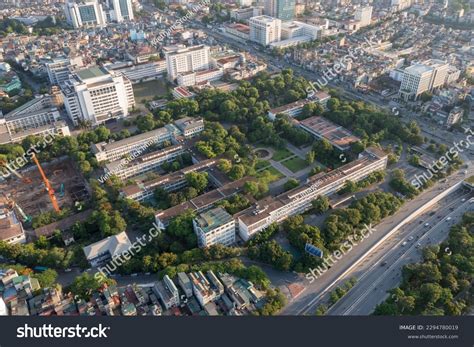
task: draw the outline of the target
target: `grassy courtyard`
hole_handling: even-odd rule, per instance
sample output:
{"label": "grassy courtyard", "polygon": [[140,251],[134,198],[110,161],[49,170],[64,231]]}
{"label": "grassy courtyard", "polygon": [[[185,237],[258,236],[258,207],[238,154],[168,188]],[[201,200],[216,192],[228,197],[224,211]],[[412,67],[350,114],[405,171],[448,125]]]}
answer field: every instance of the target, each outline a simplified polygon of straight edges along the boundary
{"label": "grassy courtyard", "polygon": [[281,164],[288,168],[290,170],[295,173],[307,167],[308,165],[305,160],[302,159],[298,157],[295,157],[288,160],[281,162]]}
{"label": "grassy courtyard", "polygon": [[283,149],[279,149],[275,150],[274,155],[273,153],[272,159],[276,161],[280,161],[294,155],[292,152],[285,148]]}

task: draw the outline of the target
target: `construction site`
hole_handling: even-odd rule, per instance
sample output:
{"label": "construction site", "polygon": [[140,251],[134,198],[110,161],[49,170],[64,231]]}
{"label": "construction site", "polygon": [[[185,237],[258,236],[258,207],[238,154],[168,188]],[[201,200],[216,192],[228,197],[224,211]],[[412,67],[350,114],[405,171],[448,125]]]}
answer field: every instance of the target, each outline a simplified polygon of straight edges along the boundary
{"label": "construction site", "polygon": [[71,207],[78,203],[88,199],[89,194],[87,189],[86,182],[71,160],[67,158],[63,159],[58,159],[48,163],[40,163],[33,158],[34,164],[23,170],[17,175],[12,174],[9,178],[4,181],[0,182],[0,194],[3,195],[21,211],[24,221],[39,214],[55,210],[58,211],[65,207]]}

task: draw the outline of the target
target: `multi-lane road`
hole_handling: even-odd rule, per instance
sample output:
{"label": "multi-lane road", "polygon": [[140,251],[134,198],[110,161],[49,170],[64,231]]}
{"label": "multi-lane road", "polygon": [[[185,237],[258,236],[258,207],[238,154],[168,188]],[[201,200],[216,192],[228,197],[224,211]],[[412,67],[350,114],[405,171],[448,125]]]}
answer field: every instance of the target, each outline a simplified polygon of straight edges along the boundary
{"label": "multi-lane road", "polygon": [[[377,305],[387,297],[387,291],[399,285],[401,278],[401,269],[405,264],[421,261],[421,249],[431,244],[438,244],[447,238],[451,226],[459,222],[465,212],[474,210],[474,204],[470,200],[474,193],[458,190],[441,201],[428,213],[424,213],[401,229],[399,233],[390,238],[374,251],[367,259],[351,272],[347,277],[357,277],[358,282],[349,292],[328,311],[329,315],[370,315]],[[449,248],[442,250],[448,254],[452,253]]]}
{"label": "multi-lane road", "polygon": [[[300,283],[305,287],[305,291],[298,297],[290,301],[286,307],[281,311],[281,314],[290,315],[311,314],[331,290],[337,286],[341,278],[353,267],[355,263],[362,262],[367,259],[374,256],[371,250],[393,230],[396,225],[409,216],[415,211],[423,207],[428,203],[439,195],[443,191],[451,187],[462,180],[465,176],[461,173],[457,173],[448,178],[446,182],[435,186],[421,193],[416,199],[406,202],[400,211],[393,215],[386,218],[379,224],[375,226],[376,231],[346,254],[339,260],[326,272],[311,283],[305,278],[301,279]],[[446,201],[442,200],[442,209],[446,211],[446,205],[449,200],[449,196]],[[399,235],[403,235],[403,229],[394,233],[394,236]],[[435,207],[431,207],[426,209],[428,213]],[[386,241],[381,244],[386,247]],[[468,172],[472,175],[472,169]],[[425,223],[429,223],[427,218]],[[382,252],[386,251],[382,248]]]}

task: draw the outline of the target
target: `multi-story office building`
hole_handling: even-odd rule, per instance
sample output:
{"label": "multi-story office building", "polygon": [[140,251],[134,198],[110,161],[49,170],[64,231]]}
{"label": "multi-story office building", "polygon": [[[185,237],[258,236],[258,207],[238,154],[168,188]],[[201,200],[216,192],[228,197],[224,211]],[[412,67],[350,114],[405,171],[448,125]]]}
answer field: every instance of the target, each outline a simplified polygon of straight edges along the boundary
{"label": "multi-story office building", "polygon": [[[53,105],[51,96],[43,95],[30,101],[8,113],[3,118],[9,133],[12,134],[54,123],[60,119],[60,115],[58,109]],[[0,116],[0,122],[3,120]]]}
{"label": "multi-story office building", "polygon": [[162,60],[141,63],[123,62],[112,64],[105,65],[105,68],[109,71],[111,71],[125,75],[132,83],[132,84],[139,83],[144,81],[156,79],[162,76],[166,71],[166,62],[164,59]]}
{"label": "multi-story office building", "polygon": [[124,139],[108,143],[102,142],[92,145],[92,151],[99,162],[104,161],[114,161],[122,158],[135,151],[143,153],[152,146],[163,144],[166,140],[172,142],[174,138],[174,127],[170,126],[167,126],[157,129]]}
{"label": "multi-story office building", "polygon": [[89,122],[93,125],[97,125],[113,118],[120,118],[128,116],[129,110],[133,108],[135,104],[132,85],[128,78],[120,74],[116,74],[100,67],[94,67],[75,71],[61,86],[61,91],[63,95],[65,107],[68,115],[76,126],[79,122]]}
{"label": "multi-story office building", "polygon": [[174,49],[167,49],[165,55],[166,60],[168,77],[172,81],[176,79],[180,73],[200,71],[209,69],[209,55],[210,47],[203,45],[188,47],[187,48],[177,47]]}
{"label": "multi-story office building", "polygon": [[186,149],[185,145],[174,145],[169,147],[142,155],[130,161],[127,159],[118,160],[105,164],[105,171],[107,175],[114,175],[122,179],[144,174],[155,170],[164,163],[174,161],[179,156],[185,153]]}
{"label": "multi-story office building", "polygon": [[380,150],[372,147],[361,153],[358,159],[328,173],[321,173],[309,178],[306,183],[302,185],[275,197],[268,197],[258,201],[255,205],[239,213],[234,216],[238,225],[239,234],[245,241],[256,235],[259,232],[275,222],[280,222],[291,216],[305,212],[311,207],[311,202],[319,196],[332,194],[344,186],[345,182],[349,180],[356,182],[363,179],[373,172],[385,169],[387,164],[387,155]]}
{"label": "multi-story office building", "polygon": [[235,222],[232,216],[221,207],[217,207],[201,214],[193,220],[193,224],[194,230],[197,236],[199,247],[203,248],[218,244],[229,246],[235,243]]}
{"label": "multi-story office building", "polygon": [[238,22],[241,21],[247,21],[252,17],[254,17],[263,15],[263,8],[261,7],[250,7],[246,8],[236,9],[231,10],[230,15],[231,19],[232,19]]}
{"label": "multi-story office building", "polygon": [[265,6],[264,11],[265,15],[277,18],[283,20],[291,20],[294,18],[296,2],[295,0],[265,0]]}
{"label": "multi-story office building", "polygon": [[83,66],[82,57],[78,56],[73,58],[62,57],[53,59],[52,61],[45,64],[49,79],[51,85],[59,85],[66,80],[69,79],[69,76],[74,68],[79,68]]}
{"label": "multi-story office building", "polygon": [[314,25],[297,21],[291,21],[289,22],[283,22],[281,28],[281,39],[289,39],[298,37],[307,36],[312,40],[320,39],[322,36],[323,26]]}
{"label": "multi-story office building", "polygon": [[119,23],[125,21],[132,21],[134,18],[132,2],[131,0],[106,0],[108,13],[106,13],[108,21],[113,21]]}
{"label": "multi-story office building", "polygon": [[205,70],[193,72],[187,72],[181,73],[177,75],[177,84],[180,86],[193,86],[197,84],[201,84],[207,82],[218,80],[222,78],[224,74],[224,70],[221,68],[215,68],[213,69]]}
{"label": "multi-story office building", "polygon": [[98,0],[84,0],[74,1],[70,0],[66,2],[64,9],[67,21],[75,28],[88,27],[104,27],[106,24],[106,16],[102,6]]}
{"label": "multi-story office building", "polygon": [[359,7],[356,11],[355,14],[354,19],[360,22],[360,26],[361,28],[367,26],[371,24],[372,10],[372,6],[367,6],[363,7]]}
{"label": "multi-story office building", "polygon": [[53,102],[51,97],[47,95],[43,95],[32,100],[9,113],[0,117],[0,144],[19,142],[30,135],[35,135],[39,136],[48,134],[53,135],[69,136],[70,132],[68,126],[61,120],[59,112]]}
{"label": "multi-story office building", "polygon": [[249,22],[250,30],[250,40],[258,43],[262,45],[266,46],[274,42],[280,41],[281,37],[281,20],[264,15],[250,18]]}
{"label": "multi-story office building", "polygon": [[398,95],[406,100],[411,99],[415,99],[424,92],[431,91],[445,84],[450,67],[446,62],[435,59],[431,59],[420,63],[416,63],[404,69],[401,83]]}

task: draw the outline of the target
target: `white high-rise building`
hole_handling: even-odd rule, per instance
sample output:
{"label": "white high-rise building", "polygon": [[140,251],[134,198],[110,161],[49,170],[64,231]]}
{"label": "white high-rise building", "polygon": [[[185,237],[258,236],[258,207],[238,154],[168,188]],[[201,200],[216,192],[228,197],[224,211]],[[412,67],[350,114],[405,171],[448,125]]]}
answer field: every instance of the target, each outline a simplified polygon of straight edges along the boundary
{"label": "white high-rise building", "polygon": [[67,20],[74,28],[87,27],[97,27],[95,26],[104,27],[106,24],[106,17],[101,4],[96,0],[82,0],[78,1],[68,1],[65,5],[65,15]]}
{"label": "white high-rise building", "polygon": [[361,7],[356,10],[355,15],[355,20],[359,21],[360,23],[360,27],[364,27],[369,25],[371,24],[372,10],[372,6],[367,6],[365,7]]}
{"label": "white high-rise building", "polygon": [[79,56],[74,58],[68,58],[64,57],[53,59],[52,61],[45,64],[48,74],[51,85],[59,85],[63,82],[68,79],[72,68],[77,68],[83,66],[82,58]]}
{"label": "white high-rise building", "polygon": [[171,81],[175,80],[180,73],[195,72],[209,69],[209,47],[204,45],[200,45],[186,48],[180,47],[176,47],[176,49],[168,49],[165,54],[168,77]]}
{"label": "white high-rise building", "polygon": [[133,7],[131,0],[107,0],[108,7],[110,20],[117,22],[130,21],[134,20]]}
{"label": "white high-rise building", "polygon": [[280,41],[281,37],[281,32],[282,20],[278,19],[264,15],[250,18],[249,22],[250,30],[250,40],[258,43],[265,46],[269,45],[271,43]]}
{"label": "white high-rise building", "polygon": [[75,125],[82,121],[89,122],[93,125],[100,124],[112,118],[120,118],[128,116],[130,110],[135,104],[132,86],[130,80],[121,74],[116,74],[99,67],[93,67],[76,71],[61,86],[61,91],[63,95],[65,107],[68,115]]}
{"label": "white high-rise building", "polygon": [[434,59],[430,59],[421,63],[416,63],[404,69],[401,83],[399,91],[399,95],[406,100],[411,99],[415,99],[424,92],[430,91],[443,85],[446,83],[448,72],[450,69],[450,65],[443,61]]}

